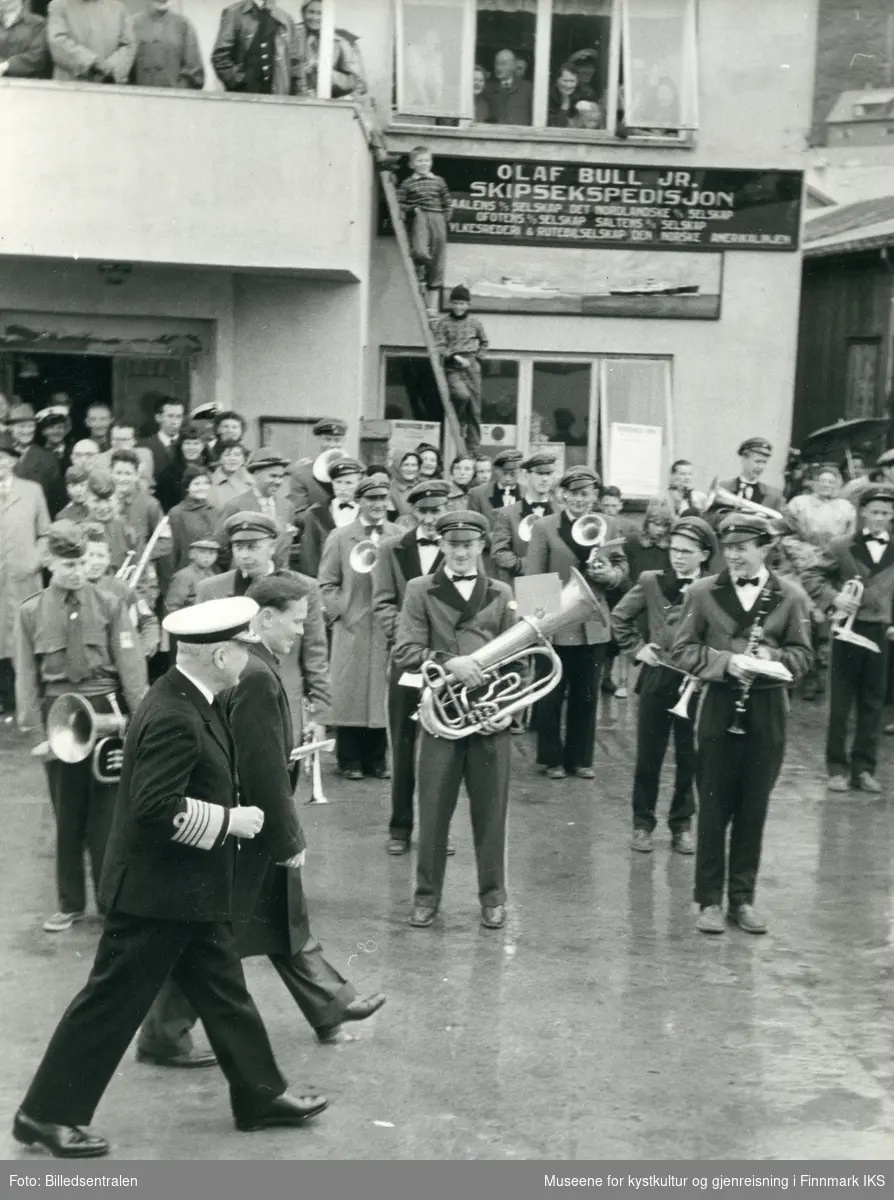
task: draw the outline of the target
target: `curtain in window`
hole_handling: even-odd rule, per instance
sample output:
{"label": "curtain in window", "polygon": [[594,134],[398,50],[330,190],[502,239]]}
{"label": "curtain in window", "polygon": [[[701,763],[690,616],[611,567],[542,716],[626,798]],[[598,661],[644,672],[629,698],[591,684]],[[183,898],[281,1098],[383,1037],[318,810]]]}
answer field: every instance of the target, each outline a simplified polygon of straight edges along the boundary
{"label": "curtain in window", "polygon": [[468,0],[401,0],[397,10],[397,90],[398,110],[404,114],[453,118],[471,117],[473,113],[472,90],[472,70],[474,59],[474,5]]}
{"label": "curtain in window", "polygon": [[695,0],[624,0],[623,52],[624,56],[625,120],[629,128],[668,129],[694,128],[697,124],[696,45]]}

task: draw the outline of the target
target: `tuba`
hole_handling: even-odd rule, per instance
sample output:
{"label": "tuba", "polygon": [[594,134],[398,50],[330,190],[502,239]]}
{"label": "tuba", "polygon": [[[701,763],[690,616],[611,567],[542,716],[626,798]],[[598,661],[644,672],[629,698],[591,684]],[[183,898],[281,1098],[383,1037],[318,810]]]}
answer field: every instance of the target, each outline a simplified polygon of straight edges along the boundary
{"label": "tuba", "polygon": [[335,461],[351,457],[341,447],[334,447],[320,453],[312,464],[312,476],[318,483],[327,484],[331,482],[330,470]]}
{"label": "tuba", "polygon": [[729,508],[759,516],[772,520],[778,520],[781,514],[776,510],[739,496],[725,488],[720,487],[716,478],[712,483],[705,501],[705,511],[709,510],[717,503],[722,507]]}
{"label": "tuba", "polygon": [[[848,614],[843,611],[836,611],[833,616],[831,626],[831,636],[837,640],[852,644],[875,653],[881,653],[877,644],[870,639],[853,632],[853,626],[857,613]],[[862,599],[864,586],[859,579],[854,578],[845,582],[841,591],[850,596],[859,603]]]}
{"label": "tuba", "polygon": [[[507,728],[514,714],[537,702],[558,686],[562,675],[561,663],[548,638],[567,626],[590,619],[597,610],[597,602],[583,576],[572,568],[570,581],[563,587],[559,611],[542,617],[526,617],[471,655],[485,673],[485,684],[469,690],[432,659],[422,665],[423,690],[418,713],[419,724],[432,736],[454,741],[478,733],[492,734]],[[537,679],[530,669],[538,658],[547,659],[549,670],[545,678]]]}
{"label": "tuba", "polygon": [[99,783],[114,783],[120,777],[121,751],[120,741],[126,729],[127,722],[119,707],[115,695],[109,696],[112,713],[99,715],[87,698],[75,693],[64,693],[54,701],[47,715],[47,740],[50,751],[62,762],[73,765],[82,762],[93,754],[93,776]]}
{"label": "tuba", "polygon": [[376,543],[369,538],[360,542],[353,547],[349,556],[349,565],[352,571],[358,574],[370,574],[374,569],[378,559],[378,548]]}

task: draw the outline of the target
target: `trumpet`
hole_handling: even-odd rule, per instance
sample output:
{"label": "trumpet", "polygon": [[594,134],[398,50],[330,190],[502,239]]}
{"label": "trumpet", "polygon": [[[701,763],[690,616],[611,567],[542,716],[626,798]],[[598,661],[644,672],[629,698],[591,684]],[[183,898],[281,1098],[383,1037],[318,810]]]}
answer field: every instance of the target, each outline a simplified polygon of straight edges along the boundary
{"label": "trumpet", "polygon": [[370,574],[374,569],[378,559],[378,548],[376,543],[369,538],[353,546],[349,556],[349,565],[352,571],[358,574]]}
{"label": "trumpet", "polygon": [[712,483],[705,501],[705,510],[712,508],[716,504],[773,520],[778,520],[781,514],[776,510],[739,496],[732,492],[720,486],[716,478]]}
{"label": "trumpet", "polygon": [[151,536],[139,561],[133,566],[132,561],[135,552],[131,551],[116,576],[124,581],[129,587],[136,590],[140,580],[148,565],[155,546],[162,536],[168,537],[170,525],[169,517],[165,516],[156,527]]}
{"label": "trumpet", "polygon": [[303,767],[305,774],[309,777],[311,785],[311,794],[306,803],[313,804],[327,804],[328,800],[323,792],[320,754],[323,748],[331,749],[335,743],[314,744],[313,714],[307,701],[303,701],[303,733],[302,737]]}
{"label": "trumpet", "polygon": [[331,482],[331,468],[337,461],[350,457],[341,447],[334,447],[320,453],[312,464],[312,475],[317,482],[327,484]]}
{"label": "trumpet", "polygon": [[[853,626],[858,610],[850,613],[839,609],[833,615],[831,627],[831,634],[834,639],[852,644],[875,653],[881,653],[878,645],[870,639],[853,632]],[[842,588],[842,593],[850,597],[859,604],[862,599],[865,585],[857,578],[853,578],[845,583]]]}
{"label": "trumpet", "polygon": [[668,711],[673,715],[684,720],[691,720],[690,705],[693,696],[700,691],[703,681],[697,676],[688,673],[662,657],[659,660],[659,665],[677,673],[683,676],[677,701]]}
{"label": "trumpet", "polygon": [[93,755],[93,776],[100,783],[116,782],[120,775],[122,753],[120,745],[109,744],[119,742],[126,730],[127,720],[120,710],[115,695],[108,695],[111,714],[98,714],[88,699],[77,693],[64,693],[54,701],[47,715],[47,746],[58,760],[67,764],[78,764]]}

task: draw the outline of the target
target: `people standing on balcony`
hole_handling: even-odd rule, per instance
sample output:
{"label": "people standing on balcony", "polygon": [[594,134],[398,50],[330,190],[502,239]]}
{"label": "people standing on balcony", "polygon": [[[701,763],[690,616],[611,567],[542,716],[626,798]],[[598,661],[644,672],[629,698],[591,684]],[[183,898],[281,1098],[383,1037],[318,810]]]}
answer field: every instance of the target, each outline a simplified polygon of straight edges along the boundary
{"label": "people standing on balcony", "polygon": [[134,28],[138,44],[131,81],[138,86],[202,90],[205,74],[197,35],[193,26],[187,19],[171,10],[169,0],[150,0],[149,7],[134,18]]}
{"label": "people standing on balcony", "polygon": [[443,286],[447,239],[447,226],[452,206],[452,200],[445,180],[432,172],[432,154],[426,146],[417,146],[409,152],[409,163],[413,173],[398,187],[398,199],[410,242],[412,255],[430,316],[437,317],[439,293]]}
{"label": "people standing on balcony", "polygon": [[[339,28],[334,31],[331,89],[332,99],[363,95],[367,90],[364,67],[358,46],[358,38],[347,30]],[[306,90],[312,95],[316,95],[318,84],[319,47],[322,18],[322,0],[307,0],[302,6],[302,23],[298,28],[299,57],[301,61]]]}
{"label": "people standing on balcony", "polygon": [[468,452],[474,454],[481,442],[481,374],[480,359],[487,353],[489,342],[481,320],[470,313],[470,291],[463,285],[457,285],[450,293],[450,311],[433,323],[433,335],[444,365],[450,399],[454,408]]}
{"label": "people standing on balcony", "polygon": [[490,106],[485,94],[487,83],[487,72],[483,67],[476,65],[473,71],[473,89],[474,119],[476,123],[490,123],[491,113]]}
{"label": "people standing on balcony", "polygon": [[51,65],[47,44],[45,19],[26,11],[21,0],[0,0],[0,75],[21,78],[49,78]]}
{"label": "people standing on balcony", "polygon": [[122,0],[52,0],[48,10],[48,43],[53,62],[53,79],[122,85],[128,82],[137,47],[131,18]]}
{"label": "people standing on balcony", "polygon": [[223,10],[221,21],[211,60],[215,72],[227,91],[256,94],[295,95],[306,90],[300,59],[297,29],[294,21],[285,11],[267,0],[240,0]]}
{"label": "people standing on balcony", "polygon": [[503,49],[496,54],[494,62],[494,77],[486,86],[484,95],[490,109],[490,121],[494,124],[531,126],[533,117],[533,90],[530,82],[518,76],[516,72],[517,58],[511,49]]}

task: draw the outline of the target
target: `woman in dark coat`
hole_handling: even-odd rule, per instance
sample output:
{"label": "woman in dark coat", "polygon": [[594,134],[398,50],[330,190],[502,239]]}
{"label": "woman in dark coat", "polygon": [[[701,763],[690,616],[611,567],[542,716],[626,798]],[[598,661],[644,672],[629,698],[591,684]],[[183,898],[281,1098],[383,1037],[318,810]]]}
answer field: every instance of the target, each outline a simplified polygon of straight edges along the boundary
{"label": "woman in dark coat", "polygon": [[190,564],[189,548],[194,541],[211,538],[217,522],[218,512],[210,503],[208,498],[211,488],[210,474],[204,466],[190,465],[184,472],[181,482],[186,494],[184,499],[168,512],[172,541],[172,571],[177,571]]}

